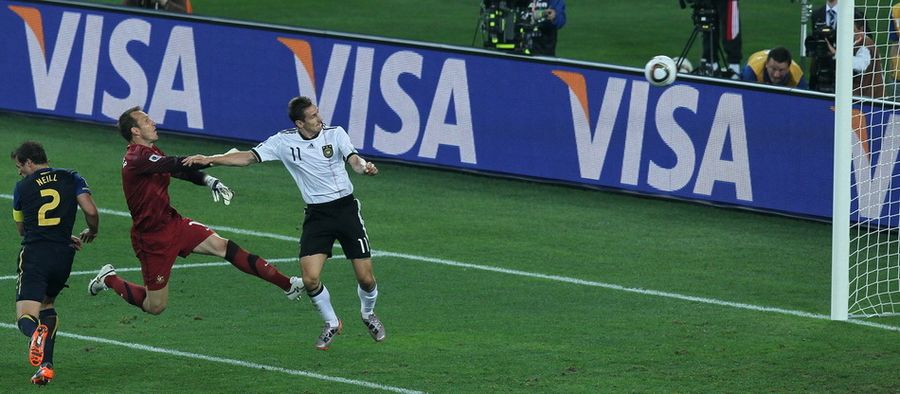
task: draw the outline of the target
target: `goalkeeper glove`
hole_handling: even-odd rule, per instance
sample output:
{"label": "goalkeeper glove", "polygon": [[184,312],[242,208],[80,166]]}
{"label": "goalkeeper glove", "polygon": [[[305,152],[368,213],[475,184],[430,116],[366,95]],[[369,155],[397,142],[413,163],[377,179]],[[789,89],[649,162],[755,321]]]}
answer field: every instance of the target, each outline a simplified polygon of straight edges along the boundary
{"label": "goalkeeper glove", "polygon": [[218,202],[221,198],[226,206],[229,205],[234,195],[230,188],[225,185],[218,179],[209,175],[205,175],[204,180],[205,183],[211,190],[214,202]]}

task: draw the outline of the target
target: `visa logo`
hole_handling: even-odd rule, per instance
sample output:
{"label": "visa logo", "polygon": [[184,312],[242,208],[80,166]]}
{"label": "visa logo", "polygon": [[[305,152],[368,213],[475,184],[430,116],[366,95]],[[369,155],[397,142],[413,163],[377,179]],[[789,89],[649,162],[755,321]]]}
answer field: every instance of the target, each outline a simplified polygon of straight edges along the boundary
{"label": "visa logo", "polygon": [[[102,94],[99,112],[111,119],[117,119],[122,112],[133,106],[142,106],[148,114],[162,124],[168,111],[185,112],[188,128],[203,129],[203,118],[193,29],[185,26],[174,26],[168,31],[153,31],[153,26],[147,21],[137,18],[126,19],[116,24],[106,36],[104,32],[104,20],[103,16],[64,11],[59,21],[52,54],[48,51],[44,17],[38,8],[10,5],[9,9],[20,17],[24,27],[33,82],[36,108],[56,112],[61,90],[67,76],[67,71],[73,59],[73,49],[76,39],[81,38],[83,51],[77,59],[78,77],[75,113],[83,115],[94,115],[96,94]],[[166,34],[168,38],[162,58],[152,60],[158,62],[158,75],[148,75],[143,65],[128,50],[136,45],[151,47],[151,39]],[[117,96],[106,90],[98,93],[98,78],[108,79],[119,78],[127,85],[127,95]],[[102,55],[111,65],[116,75],[97,74]],[[148,80],[155,80],[155,85],[151,87]],[[105,47],[105,53],[101,53],[101,47]],[[178,75],[182,80],[176,81]],[[155,46],[158,40],[152,41]]]}
{"label": "visa logo", "polygon": [[[652,188],[666,192],[681,191],[688,187],[691,180],[695,177],[692,193],[711,197],[715,183],[720,182],[733,184],[736,200],[753,201],[746,128],[742,98],[740,94],[726,93],[721,95],[706,140],[701,160],[697,163],[697,148],[687,131],[675,119],[675,110],[684,109],[696,114],[698,109],[699,90],[685,85],[671,85],[660,96],[653,113],[658,136],[674,155],[676,161],[671,166],[662,165],[651,159],[647,160],[646,183]],[[555,69],[554,73],[568,88],[581,178],[596,180],[600,178],[628,80],[620,78],[608,78],[593,134],[590,127],[592,120],[585,79],[580,73]],[[649,84],[644,81],[631,81],[631,91],[628,109],[623,161],[621,165],[620,182],[624,185],[638,185],[643,160],[642,153],[645,133],[652,130],[647,127]],[[722,159],[727,148],[731,153],[731,160]]]}
{"label": "visa logo", "polygon": [[[469,85],[465,60],[449,58],[443,62],[433,93],[424,127],[421,123],[422,117],[418,103],[423,101],[421,97],[415,99],[401,84],[401,79],[416,84],[423,79],[424,56],[412,51],[402,50],[389,54],[380,69],[373,66],[375,53],[374,48],[336,44],[332,46],[325,76],[320,91],[317,86],[311,45],[305,40],[279,37],[278,41],[290,50],[293,54],[299,93],[310,98],[318,106],[326,124],[330,124],[352,60],[353,72],[349,121],[347,131],[354,146],[358,148],[365,147],[367,117],[369,113],[369,100],[376,96],[370,93],[374,89],[400,120],[399,128],[389,129],[376,123],[371,138],[371,146],[381,152],[392,155],[408,154],[419,142],[417,157],[435,159],[440,146],[458,149],[460,163],[477,164]],[[448,118],[456,119],[453,123],[447,122]],[[419,94],[430,89],[420,89]]]}
{"label": "visa logo", "polygon": [[[853,109],[851,119],[853,131],[851,138],[852,159],[851,164],[852,170],[851,186],[856,193],[858,208],[858,213],[861,219],[878,219],[883,217],[884,207],[889,207],[891,202],[896,201],[896,197],[891,195],[894,170],[900,150],[900,120],[896,119],[897,115],[892,112],[887,115],[887,121],[880,127],[870,127],[865,114],[858,109]],[[880,150],[875,150],[876,142],[880,143]],[[889,210],[884,216],[890,216]]]}

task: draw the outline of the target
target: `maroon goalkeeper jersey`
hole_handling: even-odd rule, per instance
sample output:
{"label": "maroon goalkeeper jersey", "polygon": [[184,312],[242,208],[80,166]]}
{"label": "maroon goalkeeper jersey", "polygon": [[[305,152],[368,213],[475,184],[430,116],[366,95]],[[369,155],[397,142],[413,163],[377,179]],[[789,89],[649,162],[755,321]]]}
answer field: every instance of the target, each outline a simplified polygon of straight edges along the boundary
{"label": "maroon goalkeeper jersey", "polygon": [[173,156],[169,157],[156,146],[149,147],[137,144],[129,144],[123,160],[122,173],[123,190],[133,221],[132,232],[140,233],[153,232],[163,229],[167,223],[174,219],[180,219],[181,215],[171,206],[168,191],[168,187],[172,176],[190,181],[199,185],[204,185],[202,172],[186,167],[181,164],[182,157]]}

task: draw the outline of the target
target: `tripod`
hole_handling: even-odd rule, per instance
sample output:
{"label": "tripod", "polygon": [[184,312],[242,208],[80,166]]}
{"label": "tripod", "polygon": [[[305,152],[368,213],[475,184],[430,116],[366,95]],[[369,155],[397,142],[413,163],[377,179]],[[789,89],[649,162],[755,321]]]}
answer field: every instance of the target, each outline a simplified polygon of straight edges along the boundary
{"label": "tripod", "polygon": [[718,17],[715,8],[698,7],[695,3],[692,17],[694,24],[694,28],[681,53],[676,69],[680,69],[682,63],[696,40],[698,35],[702,34],[707,41],[711,59],[701,58],[701,62],[698,65],[691,73],[697,75],[730,78],[734,73],[728,67],[723,47],[716,42],[717,38],[716,32],[718,28]]}

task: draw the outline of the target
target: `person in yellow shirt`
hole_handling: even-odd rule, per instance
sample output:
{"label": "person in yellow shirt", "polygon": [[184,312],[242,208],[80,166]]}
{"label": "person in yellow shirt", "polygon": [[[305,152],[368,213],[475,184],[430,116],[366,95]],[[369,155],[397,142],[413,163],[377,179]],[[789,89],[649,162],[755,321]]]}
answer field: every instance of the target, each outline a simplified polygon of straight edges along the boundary
{"label": "person in yellow shirt", "polygon": [[749,57],[746,65],[742,74],[742,80],[749,81],[778,86],[793,87],[804,89],[808,89],[808,85],[802,70],[798,64],[792,60],[790,51],[783,47],[777,47],[770,50],[764,50],[756,52]]}

